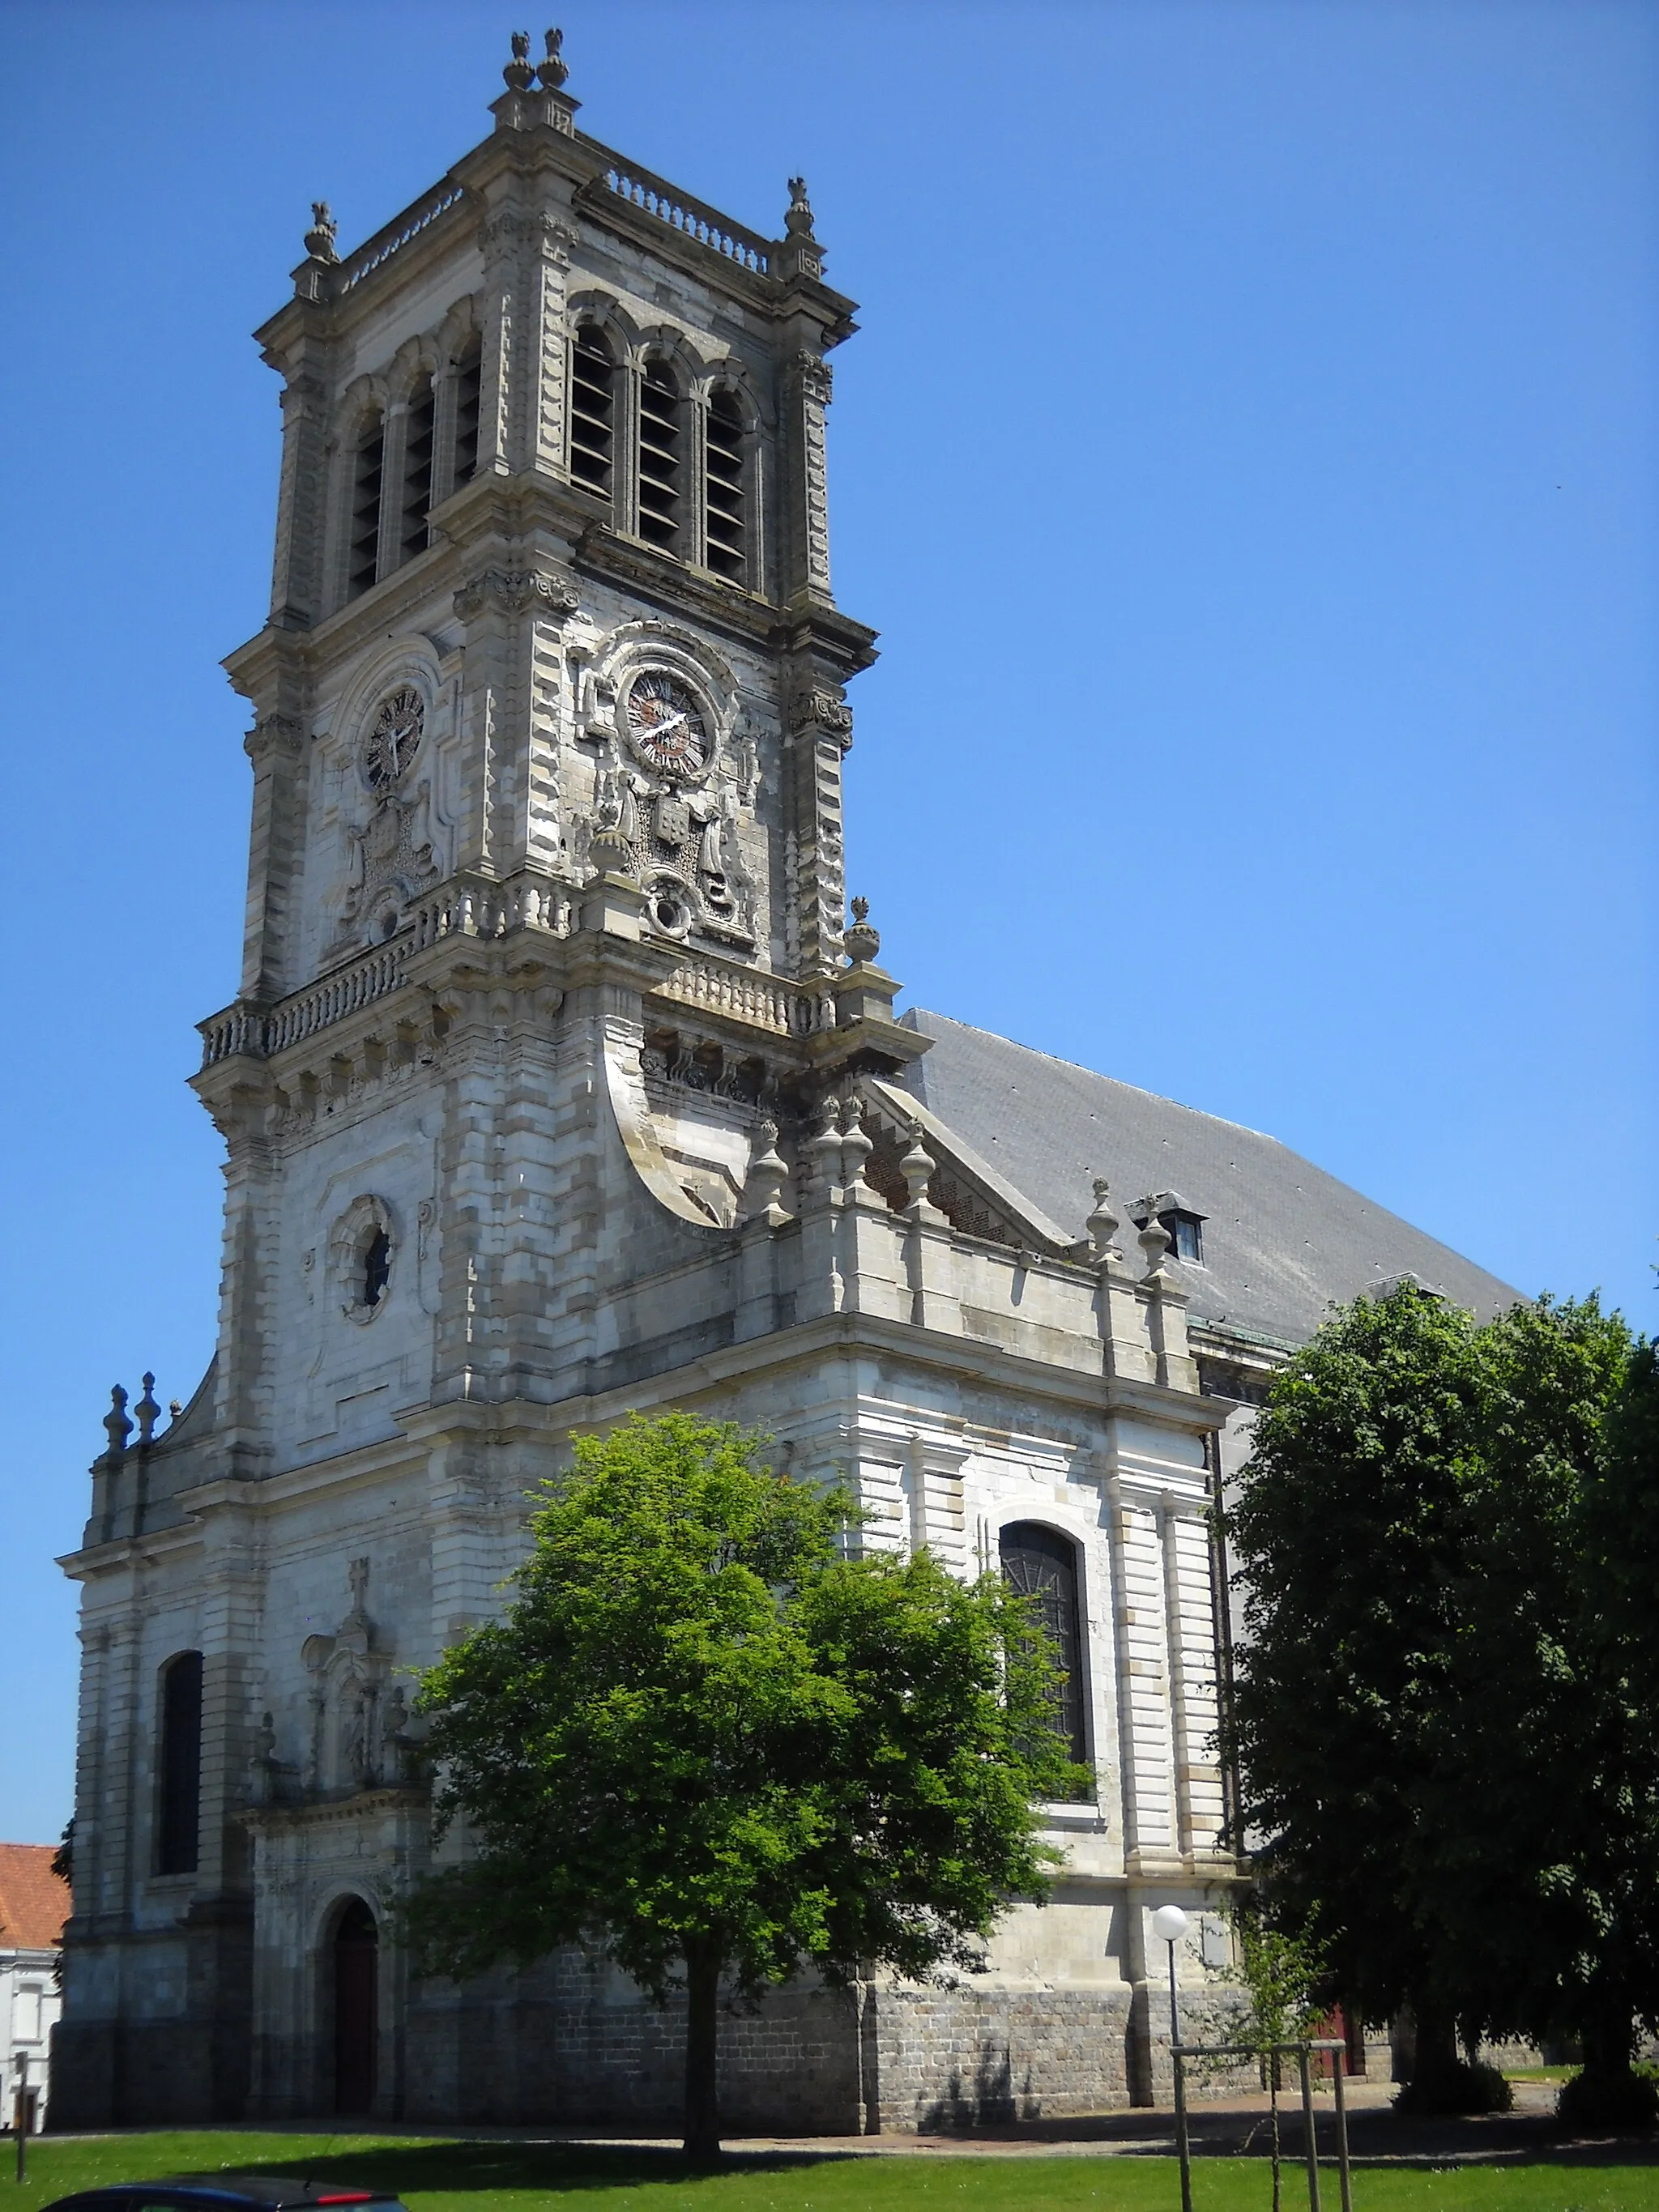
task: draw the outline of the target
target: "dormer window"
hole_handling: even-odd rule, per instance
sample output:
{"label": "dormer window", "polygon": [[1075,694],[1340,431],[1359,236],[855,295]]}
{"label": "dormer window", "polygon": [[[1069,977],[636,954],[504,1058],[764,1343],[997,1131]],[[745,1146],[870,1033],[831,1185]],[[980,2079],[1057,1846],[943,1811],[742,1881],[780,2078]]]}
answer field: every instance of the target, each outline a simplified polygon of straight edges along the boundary
{"label": "dormer window", "polygon": [[1172,1237],[1175,1256],[1180,1261],[1198,1264],[1202,1264],[1201,1226],[1197,1216],[1176,1212],[1162,1218]]}
{"label": "dormer window", "polygon": [[1133,1213],[1137,1227],[1143,1227],[1148,1218],[1155,1216],[1170,1237],[1170,1256],[1185,1264],[1199,1266],[1205,1265],[1202,1229],[1206,1218],[1188,1206],[1178,1193],[1165,1191],[1141,1201]]}

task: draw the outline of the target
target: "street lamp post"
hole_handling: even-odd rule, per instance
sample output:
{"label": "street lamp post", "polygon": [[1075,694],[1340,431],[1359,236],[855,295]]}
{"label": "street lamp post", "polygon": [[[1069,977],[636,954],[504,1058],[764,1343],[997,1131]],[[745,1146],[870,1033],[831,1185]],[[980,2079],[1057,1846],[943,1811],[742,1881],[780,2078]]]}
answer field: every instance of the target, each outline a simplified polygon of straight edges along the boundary
{"label": "street lamp post", "polygon": [[1193,2212],[1189,2148],[1178,2013],[1176,1945],[1188,1927],[1188,1915],[1178,1906],[1171,1904],[1158,1907],[1151,1917],[1153,1931],[1168,1947],[1171,2042],[1175,2112],[1180,2166],[1182,2212]]}

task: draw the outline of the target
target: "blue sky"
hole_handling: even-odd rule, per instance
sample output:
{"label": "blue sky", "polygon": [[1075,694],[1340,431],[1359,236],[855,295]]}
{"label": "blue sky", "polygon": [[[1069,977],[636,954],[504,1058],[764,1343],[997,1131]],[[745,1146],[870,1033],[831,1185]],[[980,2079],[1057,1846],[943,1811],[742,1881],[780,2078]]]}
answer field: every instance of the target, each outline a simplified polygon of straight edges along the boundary
{"label": "blue sky", "polygon": [[[1617,0],[1351,0],[753,6],[581,0],[562,13],[582,126],[757,228],[780,229],[790,173],[806,173],[834,282],[861,300],[863,333],[839,354],[831,453],[838,596],[883,633],[883,659],[854,687],[850,869],[912,999],[1274,1134],[1525,1290],[1603,1291],[1646,1329],[1655,1323],[1654,965],[1659,10]],[[0,1837],[50,1838],[70,1809],[74,1596],[51,1562],[77,1539],[111,1382],[187,1397],[210,1352],[216,1292],[217,1143],[188,1091],[195,1024],[234,990],[248,792],[242,710],[216,665],[264,617],[277,452],[276,388],[246,333],[283,300],[313,195],[333,201],[345,249],[410,201],[484,131],[515,15],[471,4],[0,5],[10,339],[1,355],[9,1078],[2,1091],[9,1449],[0,1476]]]}

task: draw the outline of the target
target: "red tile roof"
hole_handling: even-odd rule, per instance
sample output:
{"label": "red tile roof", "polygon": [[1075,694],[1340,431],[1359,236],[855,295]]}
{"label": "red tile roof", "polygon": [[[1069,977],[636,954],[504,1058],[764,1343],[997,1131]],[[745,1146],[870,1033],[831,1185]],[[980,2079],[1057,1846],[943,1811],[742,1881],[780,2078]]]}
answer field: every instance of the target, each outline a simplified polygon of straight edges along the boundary
{"label": "red tile roof", "polygon": [[53,1845],[0,1844],[0,1947],[44,1950],[58,1944],[70,1909],[70,1887],[52,1872]]}

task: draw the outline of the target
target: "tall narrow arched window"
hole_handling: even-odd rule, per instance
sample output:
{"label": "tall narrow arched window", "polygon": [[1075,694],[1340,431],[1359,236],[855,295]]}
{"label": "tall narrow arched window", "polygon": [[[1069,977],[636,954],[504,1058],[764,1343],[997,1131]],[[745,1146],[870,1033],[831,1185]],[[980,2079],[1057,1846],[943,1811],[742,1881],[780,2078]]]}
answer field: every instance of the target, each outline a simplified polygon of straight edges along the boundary
{"label": "tall narrow arched window", "polygon": [[477,470],[482,382],[481,342],[475,337],[457,362],[455,367],[456,396],[453,489],[471,480]]}
{"label": "tall narrow arched window", "polygon": [[181,1653],[167,1663],[161,1678],[156,1869],[162,1875],[194,1872],[198,1866],[200,1793],[203,1673],[203,1657],[199,1650]]}
{"label": "tall narrow arched window", "polygon": [[428,541],[428,514],[432,502],[435,410],[434,386],[429,378],[422,378],[410,395],[406,416],[399,552],[400,560],[407,561],[426,550]]}
{"label": "tall narrow arched window", "polygon": [[1051,1638],[1063,1679],[1057,1686],[1050,1725],[1067,1745],[1071,1758],[1081,1764],[1087,1758],[1076,1547],[1065,1535],[1040,1523],[1021,1522],[1004,1527],[999,1541],[1003,1577],[1012,1589],[1033,1600]]}
{"label": "tall narrow arched window", "polygon": [[570,465],[572,477],[606,499],[612,495],[616,363],[603,331],[591,324],[578,328],[572,349]]}
{"label": "tall narrow arched window", "polygon": [[349,574],[349,593],[354,597],[370,588],[377,580],[380,517],[385,446],[384,420],[378,415],[368,421],[360,433],[353,460]]}
{"label": "tall narrow arched window", "polygon": [[638,529],[640,537],[668,550],[678,550],[682,524],[683,486],[684,398],[669,362],[655,358],[646,364],[641,387],[639,434]]}
{"label": "tall narrow arched window", "polygon": [[706,563],[714,572],[740,584],[746,580],[745,515],[743,471],[744,419],[738,398],[730,390],[717,389],[710,395],[707,419],[705,459]]}

